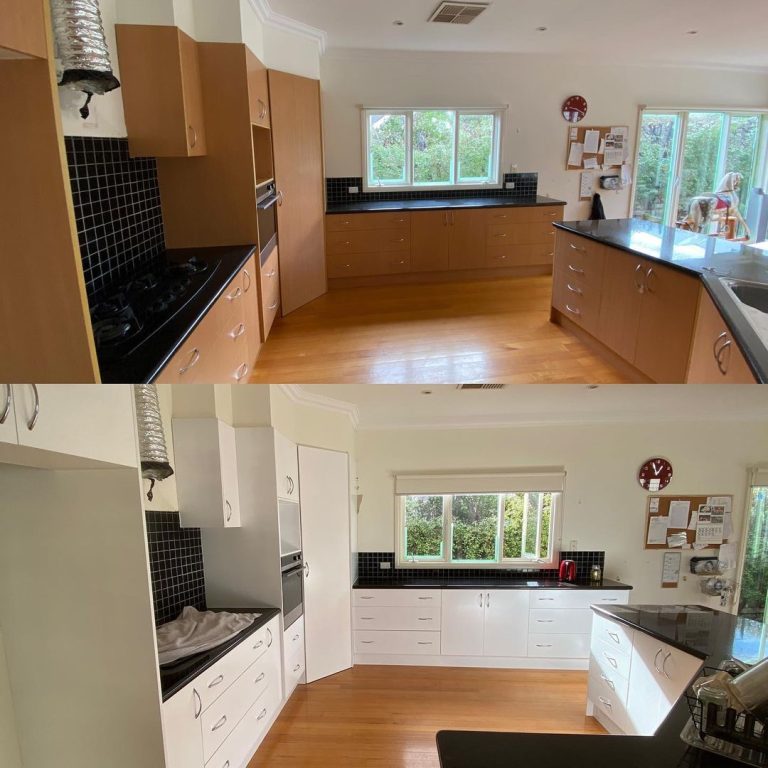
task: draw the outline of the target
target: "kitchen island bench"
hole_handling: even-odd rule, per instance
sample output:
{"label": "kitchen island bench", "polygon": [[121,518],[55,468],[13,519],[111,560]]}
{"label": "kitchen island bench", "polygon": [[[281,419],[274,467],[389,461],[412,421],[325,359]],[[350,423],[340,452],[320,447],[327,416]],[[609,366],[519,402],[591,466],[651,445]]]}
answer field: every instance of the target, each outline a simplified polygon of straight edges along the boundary
{"label": "kitchen island bench", "polygon": [[[535,764],[540,768],[560,768],[564,765],[585,766],[620,766],[624,768],[735,768],[738,764],[727,758],[690,747],[680,739],[680,735],[690,716],[687,702],[684,696],[678,700],[653,736],[539,734],[442,731],[436,735],[441,768],[507,768],[511,765]],[[756,663],[762,658],[766,628],[762,623],[700,606],[627,606],[596,606],[596,614],[623,625],[627,630],[664,643],[698,659],[707,666],[718,666],[722,661],[735,658],[746,664]]]}

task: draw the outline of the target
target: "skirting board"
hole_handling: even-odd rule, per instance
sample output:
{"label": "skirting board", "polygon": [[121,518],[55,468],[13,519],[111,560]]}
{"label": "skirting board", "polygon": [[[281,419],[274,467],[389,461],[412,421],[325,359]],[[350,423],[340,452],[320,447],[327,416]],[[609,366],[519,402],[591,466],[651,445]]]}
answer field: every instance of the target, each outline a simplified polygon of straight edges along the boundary
{"label": "skirting board", "polygon": [[356,654],[353,660],[355,665],[431,666],[446,667],[466,667],[512,669],[551,670],[589,670],[589,659],[508,658],[498,657],[474,657],[431,655],[383,654]]}

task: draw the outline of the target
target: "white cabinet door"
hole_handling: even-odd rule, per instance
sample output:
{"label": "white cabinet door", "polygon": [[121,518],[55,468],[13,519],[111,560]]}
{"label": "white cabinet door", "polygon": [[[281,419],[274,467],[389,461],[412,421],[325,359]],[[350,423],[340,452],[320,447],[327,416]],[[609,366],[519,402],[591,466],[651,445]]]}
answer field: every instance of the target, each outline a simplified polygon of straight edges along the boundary
{"label": "white cabinet door", "polygon": [[219,422],[219,455],[221,474],[222,507],[225,527],[240,527],[241,521],[239,493],[237,471],[237,458],[235,429],[223,422]]}
{"label": "white cabinet door", "polygon": [[661,693],[661,705],[664,718],[684,693],[704,663],[699,659],[665,644],[663,651],[663,655],[658,662],[658,668],[662,671],[659,676]]}
{"label": "white cabinet door", "polygon": [[125,466],[138,466],[138,453],[132,388],[128,385],[13,385],[13,396],[19,445]]}
{"label": "white cabinet door", "polygon": [[[350,576],[350,494],[348,454],[302,446],[299,449],[300,495],[303,547],[305,566],[305,604],[304,617],[306,660],[306,678],[308,683],[352,667],[351,591]],[[299,491],[298,479],[294,484]]]}
{"label": "white cabinet door", "polygon": [[456,590],[442,590],[441,641],[441,651],[442,655],[483,656],[484,608],[486,592],[472,590],[456,589]]}
{"label": "white cabinet door", "polygon": [[485,594],[485,608],[483,652],[485,656],[512,657],[523,657],[527,655],[529,609],[529,594],[527,590],[493,590]]}
{"label": "white cabinet door", "polygon": [[278,497],[289,500],[298,501],[300,497],[299,459],[297,445],[279,433],[275,431],[275,453]]}
{"label": "white cabinet door", "polygon": [[657,665],[663,654],[664,644],[644,633],[636,631],[634,635],[634,644],[631,661],[628,703],[627,707],[633,735],[654,735],[661,721],[661,692],[659,674]]}
{"label": "white cabinet door", "polygon": [[166,759],[166,768],[203,768],[204,762],[203,744],[200,717],[202,713],[202,701],[196,683],[192,683],[163,703],[161,712]]}
{"label": "white cabinet door", "polygon": [[2,384],[0,387],[0,443],[16,445],[18,440],[13,401],[13,390],[11,384]]}

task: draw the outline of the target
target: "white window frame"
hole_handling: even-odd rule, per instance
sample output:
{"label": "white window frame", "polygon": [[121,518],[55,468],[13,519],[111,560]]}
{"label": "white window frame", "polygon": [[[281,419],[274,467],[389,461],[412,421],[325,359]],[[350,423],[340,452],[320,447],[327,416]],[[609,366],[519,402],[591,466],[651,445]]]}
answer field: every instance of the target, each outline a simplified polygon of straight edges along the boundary
{"label": "white window frame", "polygon": [[[397,191],[436,191],[498,189],[503,188],[502,157],[502,140],[506,107],[496,107],[484,109],[461,109],[453,107],[427,107],[400,109],[396,108],[376,108],[362,107],[361,112],[362,144],[363,152],[363,191],[367,193]],[[413,146],[413,114],[422,111],[447,111],[455,113],[454,136],[454,150],[452,168],[452,182],[443,184],[413,184],[414,167]],[[404,115],[406,119],[406,184],[392,184],[372,183],[370,176],[369,133],[369,117],[372,114]],[[488,115],[493,114],[495,119],[492,165],[495,170],[495,178],[486,182],[469,181],[462,183],[458,181],[458,150],[460,117],[464,115]]]}
{"label": "white window frame", "polygon": [[[432,569],[436,568],[445,569],[463,568],[490,569],[505,569],[516,568],[538,570],[558,568],[561,546],[563,491],[517,491],[499,492],[500,498],[517,493],[552,493],[552,505],[550,529],[550,558],[503,558],[503,542],[504,522],[503,507],[499,510],[498,519],[496,561],[452,561],[451,556],[452,522],[451,510],[452,500],[455,495],[474,495],[476,491],[464,493],[455,492],[447,494],[428,494],[443,496],[443,557],[427,558],[416,560],[407,558],[405,554],[405,500],[409,494],[395,495],[396,512],[395,517],[396,564],[397,568]],[[537,533],[537,546],[541,534],[540,529]],[[525,540],[525,526],[521,537]]]}

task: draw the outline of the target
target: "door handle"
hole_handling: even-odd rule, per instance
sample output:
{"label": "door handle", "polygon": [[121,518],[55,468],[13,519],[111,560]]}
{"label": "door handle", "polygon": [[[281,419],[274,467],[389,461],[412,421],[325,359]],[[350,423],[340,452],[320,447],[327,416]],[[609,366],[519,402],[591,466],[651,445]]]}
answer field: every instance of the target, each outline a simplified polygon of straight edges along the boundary
{"label": "door handle", "polygon": [[30,386],[33,392],[34,398],[33,414],[27,423],[27,427],[30,432],[34,430],[38,420],[40,411],[40,401],[38,389],[36,384],[31,384]]}
{"label": "door handle", "polygon": [[[639,293],[645,293],[646,287],[642,279],[644,273],[643,270],[644,269],[642,264],[638,264],[635,269],[634,278],[634,284]],[[640,275],[640,280],[638,280],[638,275]]]}
{"label": "door handle", "polygon": [[268,648],[272,646],[273,640],[273,635],[271,629],[267,628],[267,632],[268,638],[267,646]]}
{"label": "door handle", "polygon": [[651,286],[650,281],[652,277],[656,277],[656,273],[652,267],[647,270],[646,276],[645,283],[646,290],[650,293],[655,293],[655,290]]}
{"label": "door handle", "polygon": [[490,604],[490,593],[488,593],[486,594],[486,598],[485,607],[488,608],[489,608]]}
{"label": "door handle", "polygon": [[226,508],[227,506],[226,521],[230,523],[232,516],[232,512],[233,512],[231,503],[227,500],[225,500]]}
{"label": "door handle", "polygon": [[193,696],[195,700],[195,704],[194,717],[195,720],[199,719],[202,712],[202,701],[201,697],[196,688],[193,688]]}
{"label": "door handle", "polygon": [[660,648],[659,649],[656,654],[654,660],[654,666],[656,670],[660,675],[661,673],[661,669],[659,669],[658,662],[658,657],[662,654],[663,650],[664,649]]}
{"label": "door handle", "polygon": [[12,390],[10,384],[5,384],[6,390],[6,400],[2,415],[0,415],[0,425],[5,423],[9,415],[11,409],[12,397]]}
{"label": "door handle", "polygon": [[662,662],[662,671],[665,676],[669,679],[671,679],[671,675],[667,672],[666,668],[666,664],[669,659],[672,655],[672,654],[673,653],[669,652],[664,656],[664,658]]}
{"label": "door handle", "polygon": [[304,568],[305,574],[305,578],[308,578],[310,573],[310,569],[309,564],[308,562],[305,562]]}
{"label": "door handle", "polygon": [[484,594],[480,593],[479,598],[479,607],[483,608],[483,595]]}

